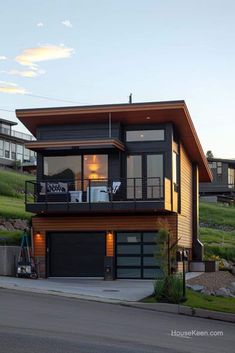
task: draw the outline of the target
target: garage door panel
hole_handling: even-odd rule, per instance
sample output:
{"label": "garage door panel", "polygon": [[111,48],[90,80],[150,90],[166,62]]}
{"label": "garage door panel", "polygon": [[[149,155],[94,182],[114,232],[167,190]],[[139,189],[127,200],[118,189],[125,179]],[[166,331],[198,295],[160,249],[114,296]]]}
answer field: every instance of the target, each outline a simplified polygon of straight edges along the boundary
{"label": "garage door panel", "polygon": [[56,232],[48,234],[49,249],[49,276],[74,277],[102,277],[104,273],[105,239],[105,233],[75,233],[70,232],[66,233]]}

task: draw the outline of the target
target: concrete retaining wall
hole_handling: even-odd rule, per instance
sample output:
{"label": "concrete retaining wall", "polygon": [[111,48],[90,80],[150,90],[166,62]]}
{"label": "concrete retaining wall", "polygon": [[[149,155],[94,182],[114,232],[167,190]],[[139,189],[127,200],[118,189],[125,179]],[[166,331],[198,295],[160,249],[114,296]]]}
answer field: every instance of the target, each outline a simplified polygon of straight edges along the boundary
{"label": "concrete retaining wall", "polygon": [[16,266],[20,250],[20,247],[18,246],[0,246],[0,275],[5,276],[15,276],[16,272]]}

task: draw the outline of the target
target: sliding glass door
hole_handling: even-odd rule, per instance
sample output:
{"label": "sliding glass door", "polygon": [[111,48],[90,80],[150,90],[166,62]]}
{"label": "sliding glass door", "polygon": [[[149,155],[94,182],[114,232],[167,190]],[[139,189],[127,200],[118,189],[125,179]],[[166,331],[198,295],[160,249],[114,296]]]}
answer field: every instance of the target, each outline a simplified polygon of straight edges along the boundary
{"label": "sliding glass door", "polygon": [[129,155],[127,158],[127,198],[130,199],[142,199],[142,155]]}
{"label": "sliding glass door", "polygon": [[163,154],[142,154],[140,155],[131,155],[127,156],[127,199],[158,199],[163,197]]}

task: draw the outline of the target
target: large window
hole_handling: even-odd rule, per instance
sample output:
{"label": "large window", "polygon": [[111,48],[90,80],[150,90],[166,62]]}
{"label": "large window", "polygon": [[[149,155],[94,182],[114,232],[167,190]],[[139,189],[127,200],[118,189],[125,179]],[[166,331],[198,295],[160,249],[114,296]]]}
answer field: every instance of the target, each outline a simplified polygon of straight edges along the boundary
{"label": "large window", "polygon": [[157,199],[162,198],[163,194],[163,154],[144,154],[142,155],[129,155],[127,158],[127,199]]}
{"label": "large window", "polygon": [[228,184],[229,188],[234,188],[235,184],[235,169],[229,168],[228,169]]}
{"label": "large window", "polygon": [[77,179],[81,179],[81,156],[51,156],[47,157],[44,157],[44,177],[47,179],[62,180],[66,180],[70,181]]}
{"label": "large window", "polygon": [[23,146],[21,145],[17,145],[17,160],[21,160],[19,161],[23,162]]}
{"label": "large window", "polygon": [[[100,155],[95,155],[71,156],[52,156],[44,157],[44,179],[61,180],[65,180],[71,184],[70,189],[81,190],[87,191],[87,187],[93,187],[92,191],[94,191],[94,187],[99,187],[103,185],[107,186],[108,172],[108,155]],[[95,189],[96,191],[99,189]]]}
{"label": "large window", "polygon": [[4,145],[5,157],[6,158],[10,158],[10,143],[11,142],[5,141]]}
{"label": "large window", "polygon": [[4,155],[4,141],[2,140],[0,140],[0,157],[3,157]]}
{"label": "large window", "polygon": [[24,161],[29,161],[30,159],[30,153],[29,149],[25,148],[24,149],[24,159],[23,157]]}
{"label": "large window", "polygon": [[138,199],[142,198],[142,155],[131,155],[127,157],[127,197],[128,199],[132,199],[134,198]]}
{"label": "large window", "polygon": [[163,129],[159,129],[157,130],[143,130],[127,131],[126,134],[126,141],[129,142],[151,141],[163,141],[164,139],[164,131]]}
{"label": "large window", "polygon": [[15,143],[11,143],[11,158],[14,160],[16,160],[16,144]]}
{"label": "large window", "polygon": [[84,170],[84,179],[90,179],[94,180],[99,179],[107,179],[108,177],[108,156],[106,155],[92,154],[94,155],[85,155],[83,156]]}
{"label": "large window", "polygon": [[161,154],[150,154],[148,155],[147,156],[147,195],[148,199],[151,198],[160,198],[164,195],[162,195],[163,186],[162,188],[163,178],[163,155]]}

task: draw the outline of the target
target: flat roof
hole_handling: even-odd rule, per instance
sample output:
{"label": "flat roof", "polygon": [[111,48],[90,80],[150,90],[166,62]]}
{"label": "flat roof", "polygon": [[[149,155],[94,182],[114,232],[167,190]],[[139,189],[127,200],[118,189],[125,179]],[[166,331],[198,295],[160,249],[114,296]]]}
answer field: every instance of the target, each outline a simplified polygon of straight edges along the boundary
{"label": "flat roof", "polygon": [[186,105],[182,99],[178,101],[150,102],[145,103],[117,104],[97,105],[65,107],[26,109],[16,110],[16,116],[35,137],[37,128],[41,126],[62,125],[74,125],[80,123],[101,123],[108,122],[110,118],[114,122],[120,122],[128,125],[145,124],[151,125],[158,123],[173,123],[180,135],[180,138],[191,160],[199,165],[199,178],[200,182],[210,182],[213,178],[193,123]]}
{"label": "flat roof", "polygon": [[5,123],[5,124],[13,126],[18,124],[18,123],[5,119],[0,118],[0,123]]}
{"label": "flat roof", "polygon": [[220,158],[212,157],[214,158],[207,158],[208,162],[222,162],[231,164],[235,164],[235,157],[234,159]]}

